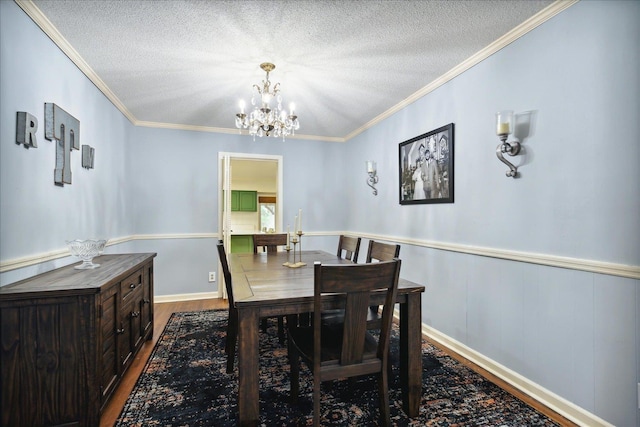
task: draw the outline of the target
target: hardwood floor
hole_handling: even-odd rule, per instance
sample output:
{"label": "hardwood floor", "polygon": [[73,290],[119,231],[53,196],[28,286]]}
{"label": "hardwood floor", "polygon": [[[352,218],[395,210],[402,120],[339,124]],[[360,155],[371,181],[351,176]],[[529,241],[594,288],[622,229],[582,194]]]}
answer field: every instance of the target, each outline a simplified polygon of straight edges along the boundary
{"label": "hardwood floor", "polygon": [[100,427],[112,427],[120,414],[122,409],[150,355],[172,313],[176,312],[206,310],[227,308],[227,301],[222,299],[209,299],[205,300],[200,300],[166,303],[158,303],[154,304],[154,332],[152,340],[146,341],[141,349],[105,408],[101,416]]}
{"label": "hardwood floor", "polygon": [[[152,340],[145,343],[122,380],[102,414],[101,418],[100,427],[112,427],[120,414],[122,409],[163,330],[172,313],[177,312],[227,308],[227,301],[220,299],[201,300],[154,304],[154,332]],[[535,400],[464,358],[449,350],[440,346],[436,343],[429,341],[434,345],[440,348],[453,358],[526,403],[547,416],[562,426],[572,427],[577,425],[541,404]]]}

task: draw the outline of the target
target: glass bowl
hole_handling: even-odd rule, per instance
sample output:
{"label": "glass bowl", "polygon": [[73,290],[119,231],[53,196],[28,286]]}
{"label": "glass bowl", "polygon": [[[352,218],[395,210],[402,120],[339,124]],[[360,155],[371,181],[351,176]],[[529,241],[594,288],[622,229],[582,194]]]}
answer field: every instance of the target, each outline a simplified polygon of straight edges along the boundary
{"label": "glass bowl", "polygon": [[100,255],[103,251],[107,240],[77,240],[65,241],[72,255],[82,259],[82,264],[75,267],[75,269],[93,269],[99,267],[100,264],[91,263],[93,258]]}

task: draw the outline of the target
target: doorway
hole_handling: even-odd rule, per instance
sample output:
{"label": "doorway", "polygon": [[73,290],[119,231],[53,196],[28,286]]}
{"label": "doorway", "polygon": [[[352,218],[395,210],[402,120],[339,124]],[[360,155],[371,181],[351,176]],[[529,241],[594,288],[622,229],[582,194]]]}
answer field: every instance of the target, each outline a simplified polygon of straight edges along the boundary
{"label": "doorway", "polygon": [[[264,155],[256,154],[219,152],[218,197],[218,238],[223,241],[227,254],[231,253],[231,237],[233,233],[248,233],[259,232],[261,226],[253,227],[249,223],[245,224],[238,220],[238,214],[234,218],[236,223],[232,225],[232,190],[250,190],[267,197],[276,198],[273,222],[274,231],[280,233],[283,229],[283,157],[278,155]],[[223,283],[223,276],[220,270],[218,276],[222,279],[218,288],[218,297],[227,297]],[[261,223],[257,220],[256,224]]]}

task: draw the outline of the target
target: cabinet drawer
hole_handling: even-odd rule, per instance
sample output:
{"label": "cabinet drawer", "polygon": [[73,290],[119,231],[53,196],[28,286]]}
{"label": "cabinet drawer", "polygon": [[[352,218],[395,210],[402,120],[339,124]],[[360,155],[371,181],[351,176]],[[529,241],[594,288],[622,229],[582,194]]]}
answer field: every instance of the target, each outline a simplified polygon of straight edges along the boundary
{"label": "cabinet drawer", "polygon": [[139,270],[133,274],[129,276],[121,282],[121,292],[122,300],[125,301],[129,300],[133,292],[141,288],[143,281],[143,270]]}

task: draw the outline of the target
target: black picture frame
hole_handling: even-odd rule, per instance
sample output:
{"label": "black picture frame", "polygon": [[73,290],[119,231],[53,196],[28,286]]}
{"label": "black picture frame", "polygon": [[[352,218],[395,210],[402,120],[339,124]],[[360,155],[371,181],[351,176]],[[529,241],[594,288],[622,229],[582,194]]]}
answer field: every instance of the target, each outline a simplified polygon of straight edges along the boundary
{"label": "black picture frame", "polygon": [[403,205],[449,203],[454,203],[454,123],[446,125],[403,142],[399,144],[399,203]]}

